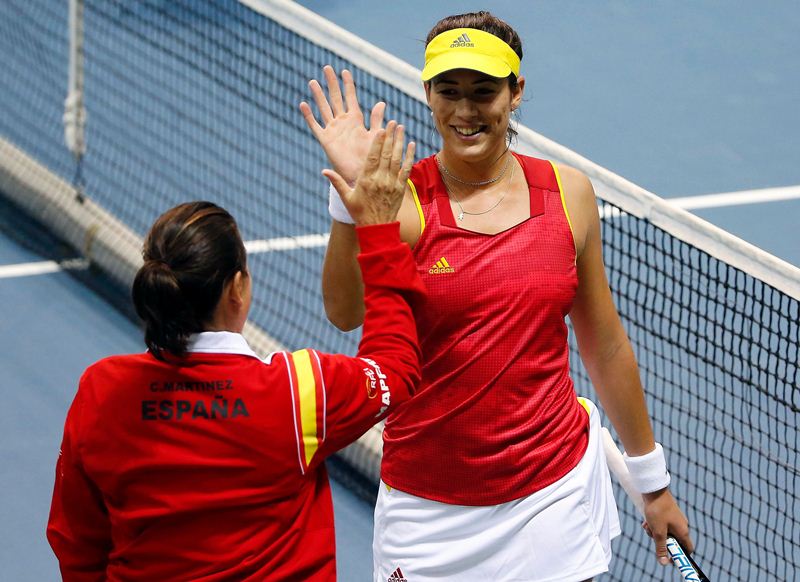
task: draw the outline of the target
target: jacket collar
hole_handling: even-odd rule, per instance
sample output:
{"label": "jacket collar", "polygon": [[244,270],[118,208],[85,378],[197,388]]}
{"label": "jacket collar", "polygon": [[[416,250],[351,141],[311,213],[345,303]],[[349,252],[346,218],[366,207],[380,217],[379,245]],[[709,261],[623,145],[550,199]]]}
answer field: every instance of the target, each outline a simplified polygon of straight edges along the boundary
{"label": "jacket collar", "polygon": [[258,355],[254,352],[245,339],[241,334],[227,331],[209,331],[190,335],[187,346],[187,352],[194,353],[214,353],[237,354],[251,356],[260,359]]}

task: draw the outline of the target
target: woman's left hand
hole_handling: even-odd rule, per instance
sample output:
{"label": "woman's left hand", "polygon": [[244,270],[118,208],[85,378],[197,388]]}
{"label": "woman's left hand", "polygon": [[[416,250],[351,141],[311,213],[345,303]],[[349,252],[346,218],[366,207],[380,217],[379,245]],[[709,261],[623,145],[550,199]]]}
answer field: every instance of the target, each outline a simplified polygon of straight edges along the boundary
{"label": "woman's left hand", "polygon": [[688,521],[675,500],[668,488],[651,493],[643,494],[645,504],[644,508],[645,520],[643,527],[654,541],[656,548],[656,555],[659,562],[663,565],[669,564],[670,560],[666,545],[666,539],[668,534],[677,539],[688,553],[692,553],[695,548],[690,536]]}
{"label": "woman's left hand", "polygon": [[320,113],[320,121],[317,120],[310,105],[304,101],[299,106],[302,114],[309,128],[324,150],[334,171],[352,185],[360,173],[375,137],[382,127],[385,107],[385,103],[381,102],[376,103],[371,112],[369,130],[365,126],[365,119],[359,104],[355,84],[351,73],[347,70],[343,70],[341,76],[341,86],[335,70],[329,65],[325,65],[323,72],[328,90],[328,97],[317,80],[310,80],[309,87]]}

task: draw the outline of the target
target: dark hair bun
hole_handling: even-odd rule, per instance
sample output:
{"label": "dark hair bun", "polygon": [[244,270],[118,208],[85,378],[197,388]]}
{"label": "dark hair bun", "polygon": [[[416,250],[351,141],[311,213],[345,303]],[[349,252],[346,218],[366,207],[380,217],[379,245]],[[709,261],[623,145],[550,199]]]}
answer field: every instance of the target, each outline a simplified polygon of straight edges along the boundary
{"label": "dark hair bun", "polygon": [[146,343],[180,355],[185,350],[186,340],[191,332],[187,328],[191,327],[191,318],[187,312],[187,304],[175,274],[166,262],[159,260],[147,260],[137,273],[133,284],[132,295],[137,314],[144,321],[146,332]]}
{"label": "dark hair bun", "polygon": [[203,330],[218,303],[225,283],[239,271],[246,271],[246,254],[235,222],[227,211],[209,202],[195,202],[180,205],[168,211],[157,219],[146,238],[143,251],[144,263],[137,273],[132,288],[132,296],[136,312],[145,324],[145,342],[152,353],[159,358],[163,358],[161,351],[165,350],[179,356],[184,356],[189,335]]}

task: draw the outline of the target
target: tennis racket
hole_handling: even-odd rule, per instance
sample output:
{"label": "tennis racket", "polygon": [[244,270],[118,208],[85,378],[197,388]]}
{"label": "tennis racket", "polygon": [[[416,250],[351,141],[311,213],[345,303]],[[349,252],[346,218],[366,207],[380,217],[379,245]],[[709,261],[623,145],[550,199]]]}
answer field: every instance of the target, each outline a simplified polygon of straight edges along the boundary
{"label": "tennis racket", "polygon": [[[644,516],[644,501],[641,494],[635,489],[623,457],[607,428],[603,427],[603,445],[609,469],[614,475],[630,499],[636,507],[640,515]],[[708,578],[692,558],[675,538],[668,536],[666,542],[667,549],[670,559],[679,571],[684,582],[709,582]]]}

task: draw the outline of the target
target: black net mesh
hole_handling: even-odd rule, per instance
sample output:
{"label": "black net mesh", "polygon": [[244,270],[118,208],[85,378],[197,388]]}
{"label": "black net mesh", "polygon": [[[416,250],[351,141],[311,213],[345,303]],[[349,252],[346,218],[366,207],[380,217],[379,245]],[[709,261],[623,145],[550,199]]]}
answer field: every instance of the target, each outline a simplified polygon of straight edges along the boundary
{"label": "black net mesh", "polygon": [[[792,580],[796,573],[800,525],[793,509],[797,500],[798,468],[799,341],[800,302],[641,220],[606,204],[602,205],[604,254],[610,285],[638,359],[656,434],[666,441],[674,491],[690,520],[704,570],[713,580]],[[640,519],[620,491],[618,498],[624,537],[617,547],[625,564],[614,569],[614,578],[625,579],[663,576],[653,557],[650,539],[635,533]],[[572,359],[577,391],[592,394],[591,383],[576,358]]]}

